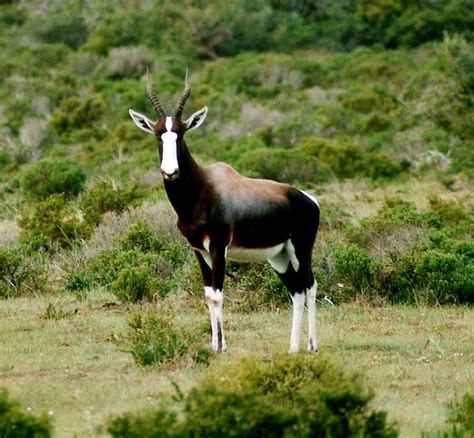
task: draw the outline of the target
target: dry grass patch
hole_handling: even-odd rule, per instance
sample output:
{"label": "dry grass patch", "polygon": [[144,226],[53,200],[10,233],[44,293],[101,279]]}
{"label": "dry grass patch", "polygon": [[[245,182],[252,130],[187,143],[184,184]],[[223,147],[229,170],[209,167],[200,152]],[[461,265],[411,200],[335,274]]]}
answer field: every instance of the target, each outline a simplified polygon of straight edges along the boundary
{"label": "dry grass patch", "polygon": [[[129,411],[137,412],[158,406],[161,397],[175,394],[174,381],[186,392],[207,367],[186,362],[170,368],[138,367],[130,354],[118,340],[127,333],[127,322],[132,314],[138,312],[161,314],[163,305],[143,304],[118,305],[111,294],[95,291],[82,301],[67,295],[15,299],[0,301],[0,386],[34,412],[49,412],[54,421],[56,436],[106,436],[101,426],[110,418]],[[376,392],[375,408],[388,411],[390,419],[398,422],[403,436],[419,436],[422,430],[440,429],[445,420],[448,402],[458,399],[469,390],[473,391],[474,352],[471,329],[474,325],[474,310],[463,307],[432,308],[395,306],[375,308],[360,303],[332,308],[319,305],[318,325],[321,350],[343,362],[349,371],[359,371],[366,375]],[[230,362],[251,352],[268,356],[287,351],[291,320],[289,307],[276,312],[228,313],[226,319],[229,352],[210,359],[217,364]],[[188,329],[201,328],[209,322],[207,312],[200,298],[188,297],[195,304],[185,309],[179,301],[167,300],[177,317],[176,324]]]}

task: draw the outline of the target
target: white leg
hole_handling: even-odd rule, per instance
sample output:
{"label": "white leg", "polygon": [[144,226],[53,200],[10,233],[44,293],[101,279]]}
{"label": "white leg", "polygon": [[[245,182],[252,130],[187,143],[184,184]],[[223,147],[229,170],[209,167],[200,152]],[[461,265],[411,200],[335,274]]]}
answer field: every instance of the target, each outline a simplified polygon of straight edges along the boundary
{"label": "white leg", "polygon": [[224,335],[223,316],[223,292],[219,290],[215,290],[211,287],[205,287],[205,296],[209,310],[211,320],[212,338],[212,347],[214,351],[226,351],[226,343]]}
{"label": "white leg", "polygon": [[307,290],[306,297],[306,304],[308,311],[308,322],[309,326],[308,335],[308,345],[307,347],[308,351],[317,351],[318,347],[317,348],[316,325],[316,302],[317,284],[316,280],[311,288]]}
{"label": "white leg", "polygon": [[205,287],[205,296],[207,303],[209,311],[211,322],[211,327],[212,333],[211,344],[213,351],[218,351],[218,329],[216,312],[214,302],[213,304],[214,290],[210,287]]}
{"label": "white leg", "polygon": [[289,353],[294,353],[298,352],[300,335],[304,309],[305,299],[305,293],[296,293],[292,295],[293,307],[293,314],[291,334],[290,345]]}
{"label": "white leg", "polygon": [[[218,328],[218,335],[220,331],[220,339],[218,338],[218,348],[223,352],[225,352],[227,348],[224,334],[223,311],[223,303],[224,295],[222,291],[216,290],[214,294],[215,311],[217,320]],[[219,339],[221,344],[219,346]]]}

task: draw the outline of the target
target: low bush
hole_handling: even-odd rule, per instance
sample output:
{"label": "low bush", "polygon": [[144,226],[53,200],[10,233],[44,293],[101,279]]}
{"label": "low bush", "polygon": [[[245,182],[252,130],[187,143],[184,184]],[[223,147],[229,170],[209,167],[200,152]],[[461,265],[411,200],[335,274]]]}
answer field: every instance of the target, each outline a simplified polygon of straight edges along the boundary
{"label": "low bush", "polygon": [[125,340],[126,347],[129,348],[136,362],[140,365],[152,365],[165,366],[175,364],[179,361],[187,359],[193,362],[203,362],[209,358],[209,354],[205,354],[206,347],[202,345],[203,333],[193,331],[192,333],[178,326],[175,320],[166,317],[144,316],[136,314],[129,321],[129,332]]}
{"label": "low bush", "polygon": [[125,251],[130,250],[138,250],[147,253],[156,253],[169,262],[173,268],[177,268],[183,265],[189,258],[190,253],[189,248],[184,239],[176,238],[175,235],[165,233],[159,236],[144,220],[136,220],[128,229],[124,237],[116,239],[120,248]]}
{"label": "low bush", "polygon": [[86,21],[78,7],[58,8],[48,13],[36,14],[31,14],[26,25],[43,43],[63,43],[74,49],[78,48],[87,40],[89,31]]}
{"label": "low bush", "polygon": [[470,236],[466,234],[466,228],[458,223],[468,224],[471,216],[457,204],[451,204],[439,199],[431,202],[432,208],[424,211],[418,211],[413,204],[398,200],[388,200],[375,216],[362,220],[359,227],[346,227],[346,242],[330,241],[332,251],[328,256],[328,261],[323,267],[326,272],[325,279],[334,297],[338,299],[350,299],[357,292],[367,293],[371,291],[392,302],[455,303],[472,303],[474,299],[474,245]]}
{"label": "low bush", "polygon": [[128,229],[125,236],[117,238],[120,248],[124,250],[139,250],[145,252],[159,251],[162,245],[156,234],[150,226],[144,220],[136,220]]}
{"label": "low bush", "polygon": [[290,302],[290,296],[288,291],[269,264],[267,263],[228,263],[226,266],[226,273],[228,277],[226,280],[226,307],[238,312],[255,312],[267,308],[273,310],[280,308],[286,305]]}
{"label": "low bush", "polygon": [[0,436],[3,438],[28,438],[32,437],[39,438],[48,438],[52,436],[53,430],[50,419],[46,415],[38,416],[24,413],[17,402],[12,401],[5,390],[0,393]]}
{"label": "low bush", "polygon": [[105,104],[100,96],[92,96],[84,99],[77,97],[69,97],[61,101],[59,108],[53,114],[50,121],[50,125],[57,134],[67,136],[76,130],[84,128],[90,128],[96,126],[105,112]]}
{"label": "low bush", "polygon": [[82,291],[94,285],[108,287],[120,300],[133,302],[156,297],[164,297],[180,285],[181,268],[189,259],[190,254],[184,242],[169,235],[158,236],[144,220],[138,220],[129,227],[124,236],[120,236],[115,239],[116,248],[105,250],[85,262],[82,270],[70,273],[65,284],[66,289],[72,291]]}
{"label": "low bush", "polygon": [[462,399],[451,404],[449,407],[448,423],[461,428],[467,433],[474,433],[474,394],[470,393],[466,393],[462,398]]}
{"label": "low bush", "polygon": [[116,186],[110,181],[101,181],[89,188],[83,195],[80,202],[81,208],[84,214],[84,218],[86,222],[92,225],[97,225],[100,221],[103,215],[107,212],[114,212],[119,213],[131,206],[136,206],[142,201],[144,194],[140,188],[136,185]]}
{"label": "low bush", "polygon": [[454,303],[459,302],[470,303],[474,302],[474,260],[461,257],[457,254],[445,253],[441,253],[437,251],[429,251],[420,255],[415,265],[414,270],[416,284],[419,289],[426,289],[439,303]]}
{"label": "low bush", "polygon": [[149,268],[140,266],[136,267],[124,268],[119,271],[116,279],[111,284],[111,289],[116,297],[123,301],[127,301],[136,302],[148,297],[151,297],[153,289],[156,289],[157,280],[152,276]]}
{"label": "low bush", "polygon": [[422,433],[422,438],[459,438],[472,437],[474,433],[474,395],[470,393],[466,393],[461,399],[451,403],[448,406],[448,416],[446,422],[446,426],[441,430]]}
{"label": "low bush", "polygon": [[[397,437],[397,432],[393,425],[387,423],[385,412],[373,410],[370,406],[373,395],[359,376],[345,372],[326,357],[302,356],[278,356],[267,359],[248,357],[228,365],[219,364],[218,370],[212,369],[206,373],[184,399],[184,410],[180,417],[168,404],[157,412],[151,412],[145,416],[125,415],[112,421],[107,429],[112,436],[138,436],[151,437],[154,430],[161,430],[164,437],[192,436],[223,437],[300,437],[325,436],[348,437],[362,436]],[[220,377],[216,380],[216,371]]]}
{"label": "low bush", "polygon": [[378,294],[380,279],[383,270],[383,266],[382,262],[371,255],[364,249],[354,244],[349,243],[338,246],[334,252],[334,280],[343,287],[345,288],[345,294],[354,297],[359,294],[371,297]]}
{"label": "low bush", "polygon": [[431,197],[429,200],[431,210],[439,215],[445,224],[450,225],[455,225],[461,222],[468,221],[469,219],[469,215],[461,204],[456,202],[448,201],[443,200],[438,197]]}
{"label": "low bush", "polygon": [[294,182],[309,183],[315,183],[329,181],[331,174],[327,166],[322,165],[317,158],[305,155],[297,151],[284,149],[272,148],[258,148],[244,153],[236,163],[236,167],[245,172],[250,176],[271,179],[278,181],[290,183]]}
{"label": "low bush", "polygon": [[49,196],[57,193],[62,194],[67,197],[77,196],[84,188],[86,180],[86,175],[83,170],[76,162],[66,159],[45,159],[34,164],[25,170],[21,177],[20,185],[24,193],[36,199],[43,200]]}
{"label": "low bush", "polygon": [[[131,269],[141,267],[142,271],[142,276],[147,276],[149,281],[153,278],[160,262],[165,264],[165,267],[161,269],[161,273],[167,280],[171,275],[171,270],[168,264],[160,259],[158,255],[144,253],[138,250],[120,251],[122,250],[106,250],[87,261],[83,271],[87,280],[87,284],[109,287],[118,279],[122,271],[128,272]],[[115,291],[118,292],[121,298],[126,298],[126,294],[118,291],[118,285],[126,283],[125,272],[124,277],[116,286]],[[133,300],[133,296],[130,296],[129,302]]]}
{"label": "low bush", "polygon": [[145,73],[147,69],[151,67],[153,60],[152,56],[147,53],[147,49],[143,47],[123,47],[112,49],[109,53],[107,72],[109,76],[114,78],[139,77]]}
{"label": "low bush", "polygon": [[19,249],[8,249],[0,247],[0,298],[6,298],[31,293],[37,293],[45,289],[46,282],[45,273],[36,261],[24,254]]}
{"label": "low bush", "polygon": [[18,224],[22,227],[22,232],[21,237],[24,244],[32,249],[37,248],[53,249],[58,246],[64,248],[72,247],[76,241],[88,237],[91,231],[89,227],[81,221],[62,194],[53,194],[43,201],[38,203],[32,213],[23,215]]}

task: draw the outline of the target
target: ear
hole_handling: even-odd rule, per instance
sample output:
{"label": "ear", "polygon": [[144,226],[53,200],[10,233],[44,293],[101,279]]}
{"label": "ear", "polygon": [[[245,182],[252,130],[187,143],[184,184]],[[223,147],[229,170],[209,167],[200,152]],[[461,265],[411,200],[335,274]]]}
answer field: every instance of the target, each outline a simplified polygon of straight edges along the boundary
{"label": "ear", "polygon": [[154,123],[149,119],[145,116],[135,111],[130,109],[129,113],[131,117],[137,126],[142,130],[149,133],[155,133],[154,128]]}
{"label": "ear", "polygon": [[208,110],[208,106],[204,107],[200,110],[191,115],[190,118],[185,121],[184,124],[186,126],[186,130],[189,131],[195,129],[197,129],[203,122],[207,115]]}

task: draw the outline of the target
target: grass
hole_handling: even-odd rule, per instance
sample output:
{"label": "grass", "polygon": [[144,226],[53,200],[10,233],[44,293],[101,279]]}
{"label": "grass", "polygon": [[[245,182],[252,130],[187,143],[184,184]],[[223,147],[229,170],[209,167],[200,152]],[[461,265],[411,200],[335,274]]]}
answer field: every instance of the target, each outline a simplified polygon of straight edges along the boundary
{"label": "grass", "polygon": [[[137,411],[158,405],[161,395],[174,395],[173,381],[186,391],[204,369],[203,365],[161,370],[155,367],[139,368],[117,340],[126,332],[128,315],[137,310],[161,312],[152,305],[117,305],[110,294],[96,290],[81,302],[68,295],[13,299],[0,302],[0,385],[32,412],[46,412],[53,417],[57,436],[106,436],[102,425],[113,416],[128,411]],[[389,418],[398,422],[402,436],[420,436],[421,431],[440,429],[444,423],[447,403],[460,398],[465,392],[474,390],[474,345],[471,340],[474,323],[474,310],[463,307],[432,308],[395,306],[379,308],[355,303],[334,308],[319,305],[318,325],[321,350],[328,352],[350,369],[362,372],[376,390],[375,407],[389,411]],[[283,309],[279,312],[227,313],[226,318],[229,352],[212,360],[226,362],[248,353],[267,355],[287,350],[290,327],[290,309]],[[182,304],[179,323],[189,327],[206,324],[207,312],[203,303],[201,310],[195,302],[186,313]]]}

